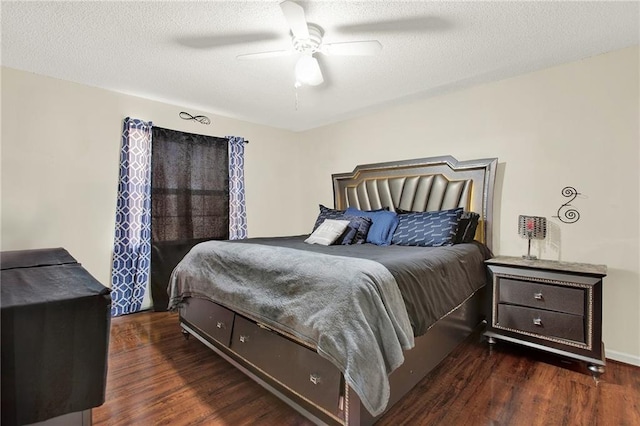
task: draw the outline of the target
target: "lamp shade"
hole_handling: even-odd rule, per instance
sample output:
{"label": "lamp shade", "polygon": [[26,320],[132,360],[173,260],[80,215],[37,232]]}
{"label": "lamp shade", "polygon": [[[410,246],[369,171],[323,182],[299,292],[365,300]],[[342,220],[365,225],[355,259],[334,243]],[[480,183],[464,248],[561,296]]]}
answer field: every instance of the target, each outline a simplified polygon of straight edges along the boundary
{"label": "lamp shade", "polygon": [[520,215],[518,223],[518,232],[521,237],[531,239],[542,239],[546,238],[546,233],[547,229],[545,217],[533,216]]}

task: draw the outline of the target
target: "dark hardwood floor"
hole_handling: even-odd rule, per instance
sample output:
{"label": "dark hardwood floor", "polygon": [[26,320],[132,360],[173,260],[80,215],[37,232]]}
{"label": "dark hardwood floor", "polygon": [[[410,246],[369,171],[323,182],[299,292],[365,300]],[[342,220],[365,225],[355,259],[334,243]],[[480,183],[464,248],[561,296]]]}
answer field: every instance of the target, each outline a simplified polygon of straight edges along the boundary
{"label": "dark hardwood floor", "polygon": [[[480,335],[473,335],[459,347],[380,420],[379,425],[604,425],[640,425],[640,368],[608,360],[606,372],[597,383],[583,365],[504,343],[499,343],[491,349]],[[309,425],[309,421],[228,364],[196,339],[185,340],[181,334],[176,313],[145,312],[112,319],[108,377],[105,404],[92,410],[94,425]]]}

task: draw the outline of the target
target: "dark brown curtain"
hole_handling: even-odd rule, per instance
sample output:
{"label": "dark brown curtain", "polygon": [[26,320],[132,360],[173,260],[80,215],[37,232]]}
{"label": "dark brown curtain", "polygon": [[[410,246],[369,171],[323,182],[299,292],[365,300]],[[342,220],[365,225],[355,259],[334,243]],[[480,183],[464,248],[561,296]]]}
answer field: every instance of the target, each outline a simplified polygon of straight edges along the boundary
{"label": "dark brown curtain", "polygon": [[152,157],[151,194],[152,200],[151,223],[152,235],[151,288],[155,311],[166,310],[168,302],[167,289],[171,272],[186,253],[196,244],[203,241],[229,239],[229,216],[228,139],[181,132],[157,127],[153,127],[152,142]]}

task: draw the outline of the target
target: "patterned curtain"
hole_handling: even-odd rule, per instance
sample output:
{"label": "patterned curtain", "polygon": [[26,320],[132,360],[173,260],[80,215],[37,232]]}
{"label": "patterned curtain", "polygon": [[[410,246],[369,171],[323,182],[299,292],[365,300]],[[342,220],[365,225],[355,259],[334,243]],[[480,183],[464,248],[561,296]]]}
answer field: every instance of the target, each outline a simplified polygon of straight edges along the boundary
{"label": "patterned curtain", "polygon": [[247,224],[245,198],[244,175],[244,149],[245,141],[243,137],[227,136],[229,143],[229,240],[247,238]]}
{"label": "patterned curtain", "polygon": [[[127,117],[124,121],[120,162],[120,170],[117,201],[115,234],[111,283],[112,291],[112,317],[140,311],[149,279],[151,260],[151,163],[152,123]],[[247,231],[244,180],[244,137],[227,136],[229,143],[229,239],[247,239]]]}
{"label": "patterned curtain", "polygon": [[151,157],[152,123],[127,117],[124,122],[120,160],[120,170],[117,201],[115,235],[112,272],[112,317],[140,311],[148,281],[150,266],[151,228]]}

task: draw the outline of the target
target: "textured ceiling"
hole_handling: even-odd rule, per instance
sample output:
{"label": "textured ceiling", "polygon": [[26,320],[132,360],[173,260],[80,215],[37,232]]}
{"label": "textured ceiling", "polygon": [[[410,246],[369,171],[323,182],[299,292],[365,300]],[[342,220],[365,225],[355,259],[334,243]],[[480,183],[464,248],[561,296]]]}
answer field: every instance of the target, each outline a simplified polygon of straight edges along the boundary
{"label": "textured ceiling", "polygon": [[1,65],[267,125],[299,131],[353,117],[399,101],[418,98],[469,85],[500,79],[638,44],[640,15],[639,2],[539,2],[301,1],[308,22],[322,26],[326,43],[362,40],[379,40],[384,49],[375,57],[317,56],[326,81],[322,86],[294,88],[296,55],[240,62],[236,55],[291,48],[289,30],[278,1],[140,2],[36,2],[3,0],[1,14],[2,36]]}

